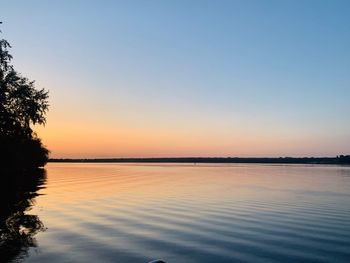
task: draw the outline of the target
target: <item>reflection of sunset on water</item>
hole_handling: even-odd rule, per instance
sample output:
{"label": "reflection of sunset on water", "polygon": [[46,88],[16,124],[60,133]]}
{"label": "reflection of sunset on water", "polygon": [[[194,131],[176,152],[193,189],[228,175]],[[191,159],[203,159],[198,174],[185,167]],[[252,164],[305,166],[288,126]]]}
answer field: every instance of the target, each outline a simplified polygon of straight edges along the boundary
{"label": "reflection of sunset on water", "polygon": [[[263,256],[269,262],[282,262],[286,259],[292,259],[296,262],[304,262],[311,258],[325,261],[336,256],[342,262],[350,256],[346,246],[350,241],[349,225],[346,220],[349,216],[350,169],[348,167],[313,165],[208,164],[168,164],[58,163],[50,163],[46,166],[48,174],[46,188],[39,191],[42,195],[36,198],[37,202],[32,212],[38,215],[48,229],[46,232],[37,234],[40,254],[31,254],[27,262],[41,262],[59,255],[68,261],[72,258],[92,262],[97,259],[107,262],[117,257],[123,262],[144,262],[156,258],[166,259],[166,262],[211,262],[219,258],[222,263],[242,260],[254,262]],[[239,253],[231,247],[240,247]]]}

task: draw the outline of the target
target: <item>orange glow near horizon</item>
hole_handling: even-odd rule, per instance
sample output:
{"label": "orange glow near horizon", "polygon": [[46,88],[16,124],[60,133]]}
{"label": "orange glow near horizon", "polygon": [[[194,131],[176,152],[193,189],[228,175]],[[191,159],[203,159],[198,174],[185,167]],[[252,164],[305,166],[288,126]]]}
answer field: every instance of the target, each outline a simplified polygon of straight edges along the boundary
{"label": "orange glow near horizon", "polygon": [[205,157],[226,156],[247,156],[251,157],[268,156],[306,155],[304,146],[307,141],[303,138],[288,139],[272,134],[271,135],[262,133],[257,136],[242,129],[230,130],[207,128],[206,132],[201,132],[201,128],[197,129],[190,126],[171,130],[141,127],[107,127],[95,125],[88,123],[62,123],[57,122],[50,123],[45,127],[39,127],[36,129],[38,136],[42,138],[43,142],[50,150],[52,158],[90,158],[135,157],[178,157],[201,156]]}

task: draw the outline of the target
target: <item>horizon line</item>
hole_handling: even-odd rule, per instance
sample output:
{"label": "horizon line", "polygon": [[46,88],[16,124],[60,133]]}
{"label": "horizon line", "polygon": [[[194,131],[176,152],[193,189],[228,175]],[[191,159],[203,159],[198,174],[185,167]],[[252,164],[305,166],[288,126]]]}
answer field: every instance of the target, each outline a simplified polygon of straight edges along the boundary
{"label": "horizon line", "polygon": [[337,155],[339,156],[327,157],[157,157],[135,158],[50,158],[48,162],[92,162],[96,163],[100,162],[119,163],[130,163],[134,162],[143,163],[262,163],[279,164],[283,163],[288,164],[350,164],[350,155]]}

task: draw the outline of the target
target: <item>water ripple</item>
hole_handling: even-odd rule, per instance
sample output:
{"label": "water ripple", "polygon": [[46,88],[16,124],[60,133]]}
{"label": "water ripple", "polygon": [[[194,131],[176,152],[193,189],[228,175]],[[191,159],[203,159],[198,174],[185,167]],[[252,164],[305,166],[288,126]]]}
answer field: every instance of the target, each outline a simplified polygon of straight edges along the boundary
{"label": "water ripple", "polygon": [[33,262],[146,262],[156,258],[161,258],[168,262],[312,262],[350,262],[350,177],[343,177],[345,167],[243,165],[203,166],[180,165],[50,164],[48,168],[48,183],[45,189],[39,190],[45,195],[39,196],[36,210],[48,230],[38,235],[38,248],[32,251],[26,261]]}

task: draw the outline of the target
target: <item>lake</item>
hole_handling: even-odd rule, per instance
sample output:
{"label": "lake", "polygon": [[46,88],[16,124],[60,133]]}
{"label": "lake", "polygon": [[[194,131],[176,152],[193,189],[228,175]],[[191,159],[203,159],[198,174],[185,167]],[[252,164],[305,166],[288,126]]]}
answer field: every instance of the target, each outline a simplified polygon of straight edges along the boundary
{"label": "lake", "polygon": [[[210,164],[128,164],[49,163],[46,167],[46,172],[36,184],[29,187],[20,186],[21,195],[14,195],[13,207],[7,208],[9,215],[2,239],[0,257],[9,262],[118,262],[144,263],[156,259],[163,259],[166,263],[197,262],[350,262],[350,167],[313,165]],[[19,196],[27,202],[18,202]]]}

